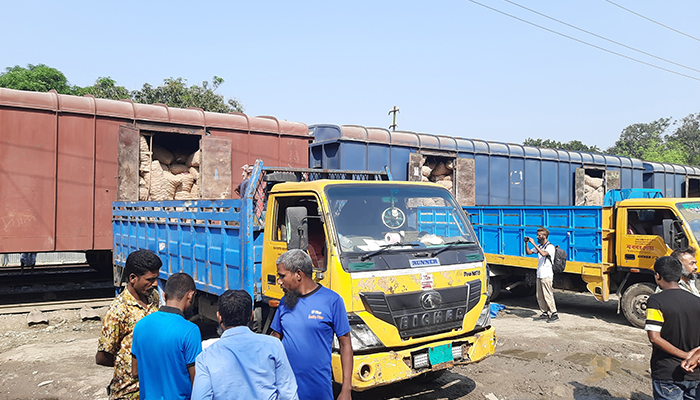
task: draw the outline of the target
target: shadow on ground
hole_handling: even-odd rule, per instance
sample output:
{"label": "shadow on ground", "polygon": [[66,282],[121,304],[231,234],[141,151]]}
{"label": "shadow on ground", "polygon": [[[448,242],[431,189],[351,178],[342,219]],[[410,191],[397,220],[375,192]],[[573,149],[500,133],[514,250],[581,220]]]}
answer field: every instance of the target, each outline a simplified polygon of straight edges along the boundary
{"label": "shadow on ground", "polygon": [[[628,400],[628,397],[620,397],[612,396],[608,390],[599,387],[586,385],[578,382],[569,382],[574,388],[573,395],[575,400]],[[653,397],[643,393],[633,392],[630,395],[629,400],[652,400]]]}
{"label": "shadow on ground", "polygon": [[[473,392],[476,387],[476,383],[469,378],[459,374],[448,371],[435,381],[429,382],[422,382],[418,380],[413,380],[405,381],[361,392],[353,392],[352,396],[353,400],[371,400],[406,399],[414,399],[418,398],[428,400],[442,399],[453,400],[459,399]],[[335,393],[337,397],[339,387],[336,387]]]}

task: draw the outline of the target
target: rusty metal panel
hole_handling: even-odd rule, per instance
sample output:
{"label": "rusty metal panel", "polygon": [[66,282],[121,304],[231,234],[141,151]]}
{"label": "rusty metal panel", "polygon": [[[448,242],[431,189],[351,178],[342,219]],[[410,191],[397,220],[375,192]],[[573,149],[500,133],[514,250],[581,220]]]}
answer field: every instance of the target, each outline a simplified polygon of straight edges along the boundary
{"label": "rusty metal panel", "polygon": [[203,137],[200,142],[202,154],[202,159],[200,167],[200,190],[202,198],[207,199],[230,199],[232,194],[231,141],[226,138]]}
{"label": "rusty metal panel", "polygon": [[116,200],[118,168],[117,167],[118,137],[119,125],[127,121],[117,119],[101,117],[96,120],[95,151],[95,190],[94,195],[95,199],[94,208],[94,249],[112,249],[112,228],[111,224],[112,210],[112,202]]}
{"label": "rusty metal panel", "polygon": [[123,125],[119,126],[118,141],[118,159],[117,192],[117,201],[138,201],[139,199],[139,135],[139,129],[130,126]]}
{"label": "rusty metal panel", "polygon": [[605,173],[605,188],[606,192],[609,190],[616,189],[620,189],[620,171],[613,171],[607,170]]}
{"label": "rusty metal panel", "polygon": [[575,197],[575,201],[574,205],[581,206],[586,204],[585,192],[584,188],[585,188],[585,168],[576,168],[575,172],[574,187]]}
{"label": "rusty metal panel", "polygon": [[[249,136],[249,158],[253,160],[259,159],[263,160],[264,165],[278,166],[280,162],[280,141],[277,135],[258,133],[251,132]],[[308,163],[308,157],[305,162]]]}
{"label": "rusty metal panel", "polygon": [[422,182],[422,168],[424,161],[424,155],[417,153],[410,153],[409,157],[408,172],[408,181]]}
{"label": "rusty metal panel", "polygon": [[0,107],[0,253],[53,251],[55,242],[56,164],[56,116],[54,111],[46,110]]}
{"label": "rusty metal panel", "polygon": [[475,160],[468,158],[455,158],[454,191],[458,204],[463,207],[475,205]]}
{"label": "rusty metal panel", "polygon": [[94,168],[94,151],[95,141],[93,117],[88,115],[66,114],[59,114],[57,149],[58,147],[56,205],[56,251],[68,251],[76,249],[91,249],[93,244]]}

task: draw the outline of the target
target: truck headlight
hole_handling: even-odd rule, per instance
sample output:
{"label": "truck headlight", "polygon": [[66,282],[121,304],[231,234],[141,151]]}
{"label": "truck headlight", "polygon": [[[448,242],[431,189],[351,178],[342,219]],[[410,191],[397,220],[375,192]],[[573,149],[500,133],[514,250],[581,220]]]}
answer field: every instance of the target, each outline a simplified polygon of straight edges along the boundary
{"label": "truck headlight", "polygon": [[481,327],[485,327],[489,325],[490,325],[490,319],[491,321],[490,312],[490,303],[491,302],[487,301],[484,306],[476,323],[477,326]]}
{"label": "truck headlight", "polygon": [[[358,323],[354,324],[351,324],[350,339],[351,337],[351,344],[354,351],[360,351],[380,347],[384,347],[382,343],[366,324],[362,323]],[[333,341],[333,350],[339,351],[339,343],[337,337],[334,336]]]}

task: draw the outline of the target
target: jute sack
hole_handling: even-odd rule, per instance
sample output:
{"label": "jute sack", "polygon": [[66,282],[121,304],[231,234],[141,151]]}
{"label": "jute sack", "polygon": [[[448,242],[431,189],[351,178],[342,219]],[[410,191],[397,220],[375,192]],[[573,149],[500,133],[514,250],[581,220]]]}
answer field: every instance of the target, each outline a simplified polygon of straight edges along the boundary
{"label": "jute sack", "polygon": [[444,163],[440,162],[432,171],[431,174],[435,176],[444,175],[452,172],[451,171],[446,167]]}
{"label": "jute sack", "polygon": [[195,181],[195,178],[189,173],[183,173],[178,175],[180,179],[180,187],[177,191],[185,191],[189,193]]}
{"label": "jute sack", "polygon": [[190,166],[191,167],[199,167],[201,163],[201,150],[197,150],[197,151],[188,156],[186,160],[186,165]]}
{"label": "jute sack", "polygon": [[147,140],[145,136],[141,135],[140,137],[139,166],[139,171],[149,171],[150,169],[152,158],[151,153],[148,146]]}
{"label": "jute sack", "polygon": [[594,189],[598,189],[602,184],[604,179],[600,178],[596,178],[586,175],[585,174],[584,179],[585,184],[590,186]]}
{"label": "jute sack", "polygon": [[152,153],[154,159],[159,161],[164,164],[169,165],[173,162],[175,157],[173,155],[170,151],[162,147],[157,145],[153,145]]}
{"label": "jute sack", "polygon": [[180,179],[180,175],[175,175],[168,171],[163,172],[165,184],[165,189],[168,195],[169,199],[174,199],[175,194],[178,190],[181,183]]}
{"label": "jute sack", "polygon": [[175,175],[184,173],[189,172],[189,168],[184,164],[174,163],[172,164],[171,164],[169,169],[171,173]]}
{"label": "jute sack", "polygon": [[200,197],[199,185],[195,183],[192,187],[190,193],[193,199],[199,199]]}
{"label": "jute sack", "polygon": [[189,169],[189,173],[193,176],[195,180],[199,180],[200,175],[199,171],[199,167],[190,167]]}
{"label": "jute sack", "polygon": [[174,197],[168,196],[167,187],[168,184],[165,178],[163,169],[159,161],[155,160],[151,164],[150,183],[150,200],[155,201],[171,200]]}

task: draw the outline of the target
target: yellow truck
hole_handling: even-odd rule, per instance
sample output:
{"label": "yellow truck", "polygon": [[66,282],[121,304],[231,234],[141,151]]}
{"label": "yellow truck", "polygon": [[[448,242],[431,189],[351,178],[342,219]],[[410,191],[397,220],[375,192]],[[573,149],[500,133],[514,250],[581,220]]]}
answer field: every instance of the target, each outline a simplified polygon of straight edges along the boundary
{"label": "yellow truck", "polygon": [[506,289],[515,294],[534,294],[537,263],[537,256],[526,256],[524,237],[535,237],[537,228],[544,225],[550,232],[549,241],[568,252],[565,273],[555,274],[554,287],[560,289],[591,292],[599,301],[608,301],[611,293],[617,294],[620,309],[631,324],[643,328],[646,315],[646,300],[656,289],[652,265],[658,257],[671,254],[672,250],[691,245],[697,250],[700,233],[700,199],[676,198],[663,198],[661,192],[655,189],[626,189],[608,191],[603,206],[465,207],[486,255],[491,275],[491,299],[495,298],[501,290]]}
{"label": "yellow truck", "polygon": [[[283,293],[277,282],[275,260],[288,249],[297,248],[307,250],[314,264],[314,279],[342,296],[348,312],[354,356],[353,389],[359,391],[419,376],[433,380],[451,366],[480,361],[494,353],[496,339],[494,328],[490,326],[490,308],[487,291],[488,277],[484,255],[466,215],[446,188],[433,184],[390,181],[387,173],[369,173],[362,171],[333,171],[264,167],[257,161],[247,190],[242,200],[217,200],[146,202],[116,202],[113,208],[115,265],[122,269],[126,255],[137,248],[148,248],[159,254],[164,263],[159,277],[164,280],[173,273],[184,271],[194,276],[199,292],[199,315],[215,318],[217,296],[227,289],[246,289],[256,298],[255,329],[267,333],[276,308]],[[343,383],[337,341],[333,361],[334,380]]]}

